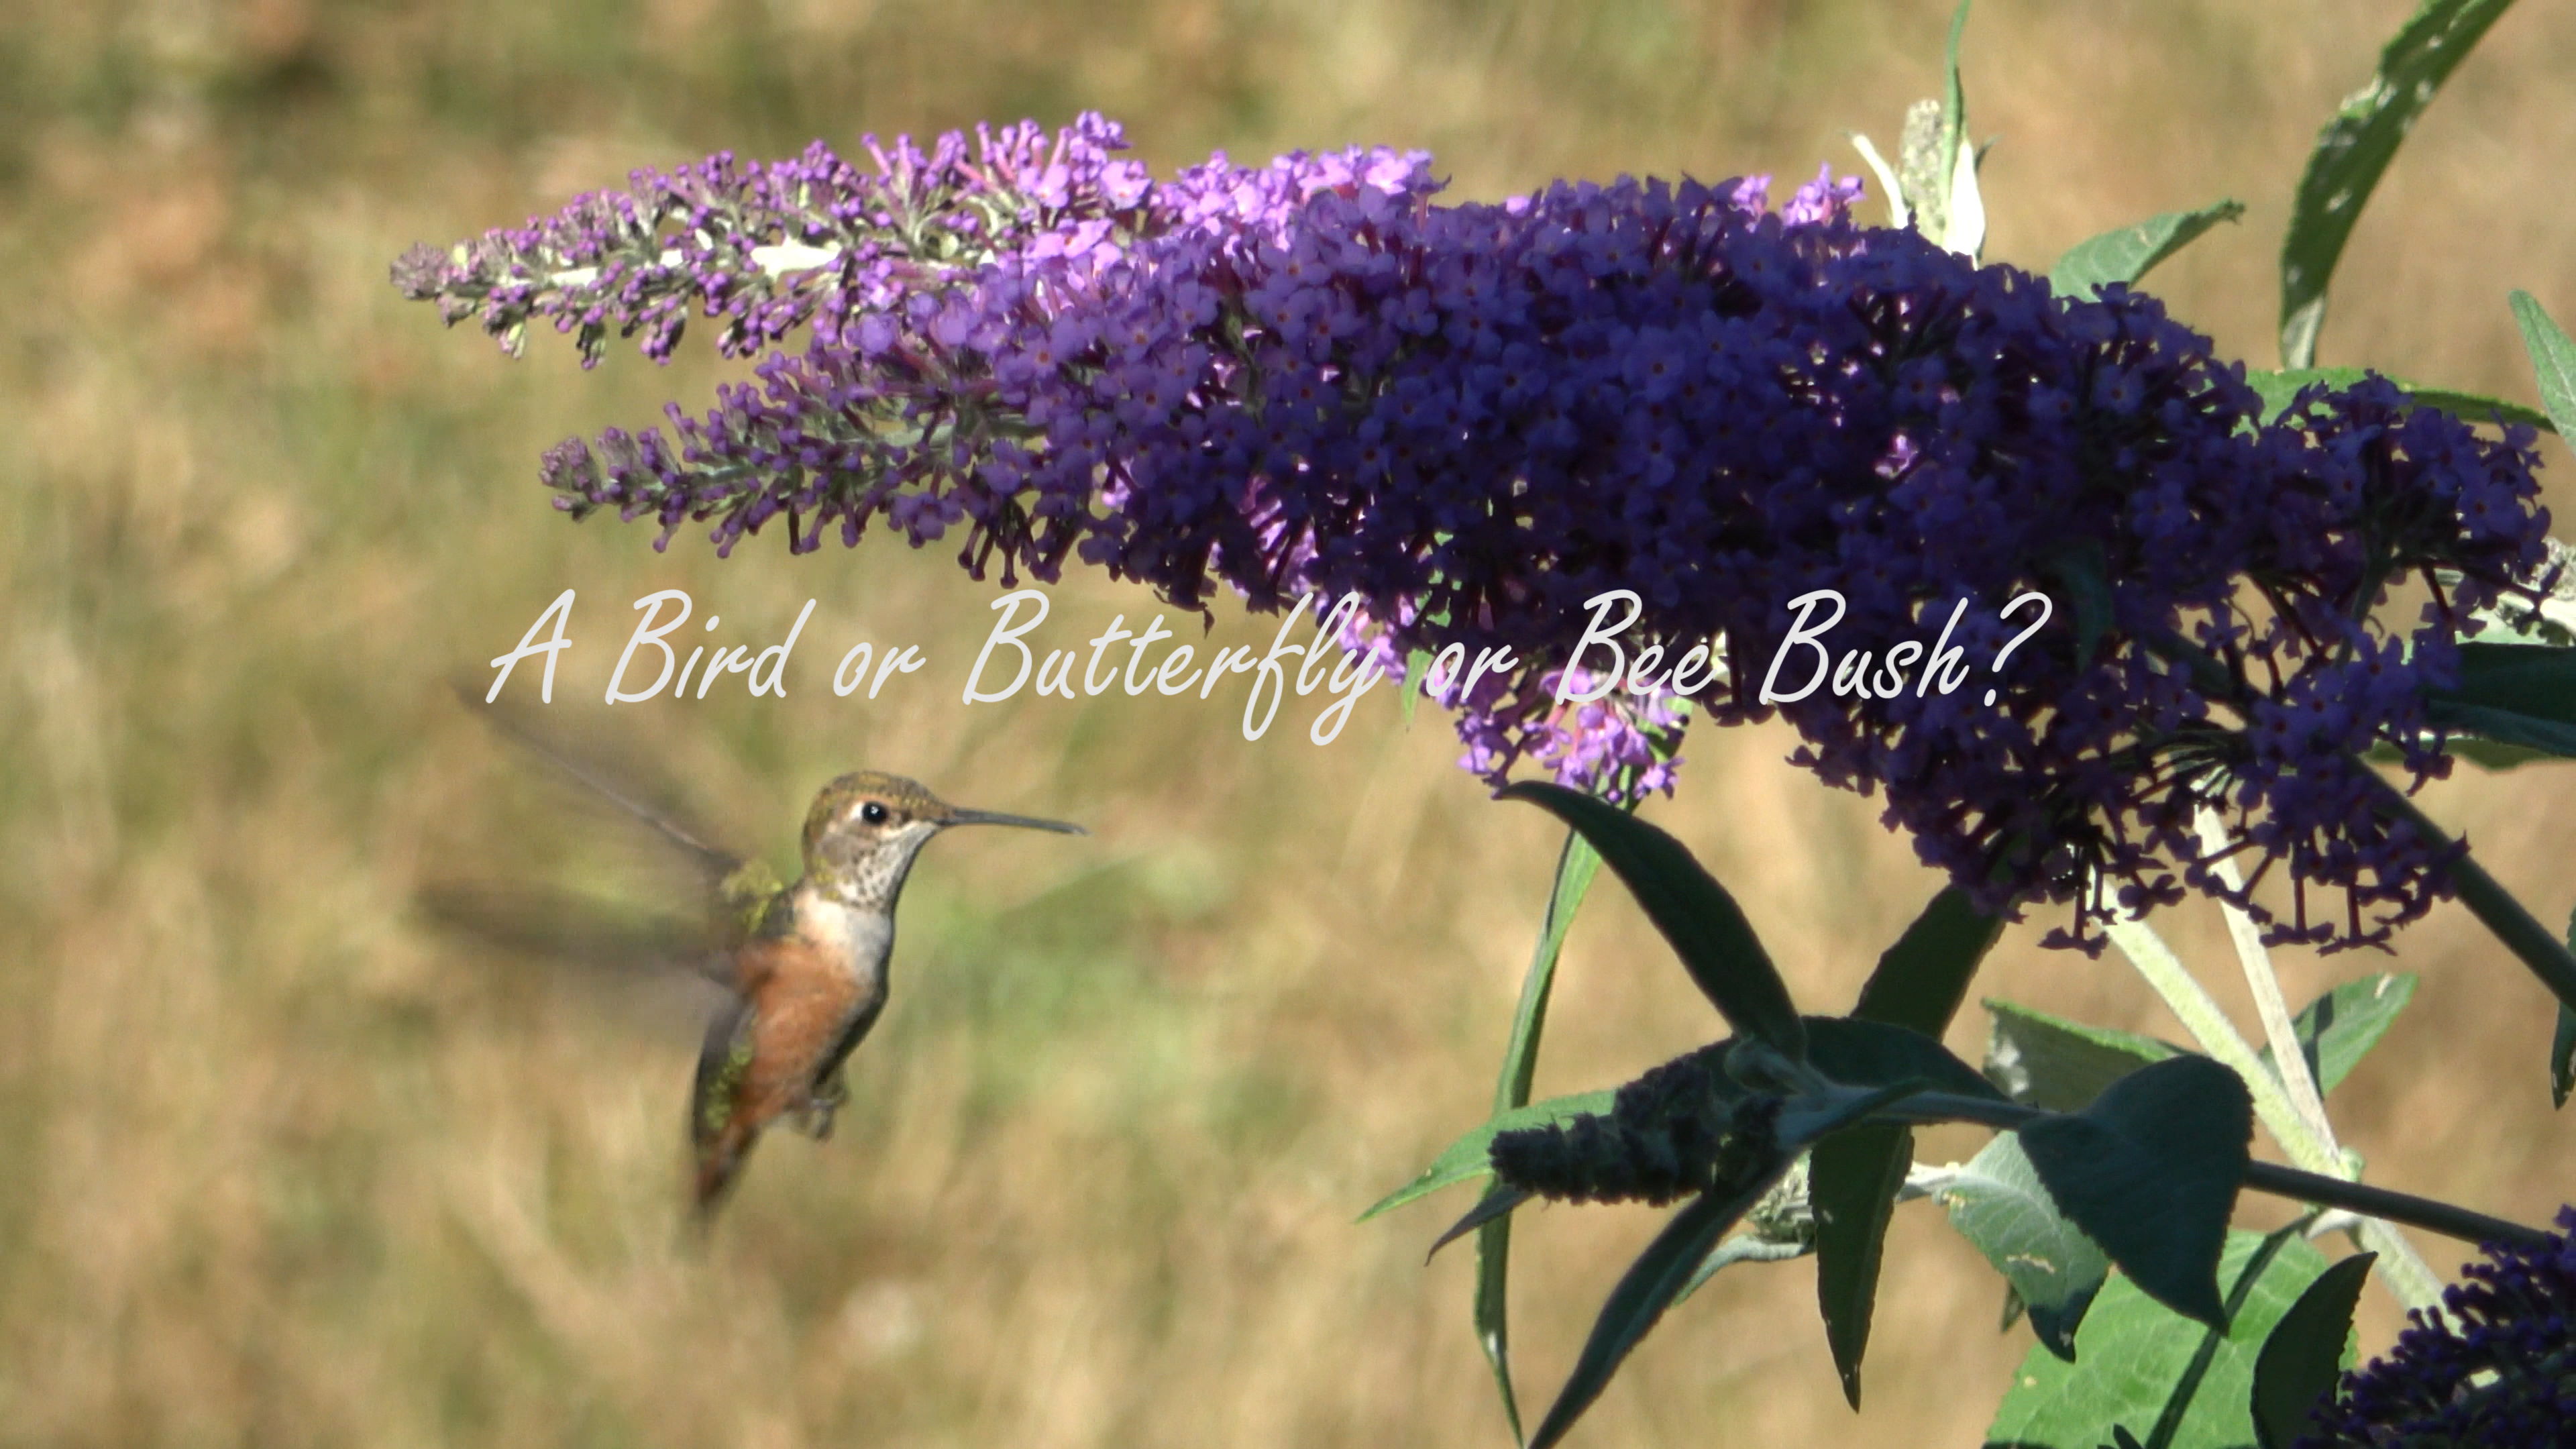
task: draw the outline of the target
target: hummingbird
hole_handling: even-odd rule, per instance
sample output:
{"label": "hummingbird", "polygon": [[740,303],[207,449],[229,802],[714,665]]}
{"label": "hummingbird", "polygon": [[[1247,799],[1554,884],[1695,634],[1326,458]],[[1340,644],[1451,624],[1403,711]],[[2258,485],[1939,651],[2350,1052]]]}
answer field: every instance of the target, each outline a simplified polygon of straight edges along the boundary
{"label": "hummingbird", "polygon": [[996,825],[1084,835],[1082,828],[1066,822],[950,806],[910,779],[871,770],[842,775],[820,790],[808,812],[802,835],[803,876],[771,893],[755,878],[728,877],[725,897],[749,927],[728,960],[730,999],[709,1024],[694,1080],[689,1128],[696,1159],[694,1206],[701,1222],[711,1219],[763,1130],[784,1116],[817,1141],[828,1139],[834,1114],[848,1099],[843,1067],[887,1004],[897,900],[919,851],[938,833],[958,825]]}
{"label": "hummingbird", "polygon": [[872,770],[842,774],[818,791],[803,821],[800,876],[784,882],[763,863],[725,850],[599,760],[568,748],[508,711],[483,708],[469,696],[466,702],[514,739],[660,836],[690,862],[705,888],[706,926],[687,930],[614,926],[580,919],[598,912],[564,900],[532,904],[478,888],[423,891],[423,903],[433,918],[513,949],[635,966],[680,961],[724,990],[708,1025],[689,1096],[688,1135],[694,1160],[692,1218],[701,1230],[710,1225],[762,1133],[782,1120],[820,1142],[848,1097],[843,1067],[887,1005],[898,899],[921,848],[946,829],[963,825],[997,825],[1082,835],[1074,823],[951,806],[911,779]]}

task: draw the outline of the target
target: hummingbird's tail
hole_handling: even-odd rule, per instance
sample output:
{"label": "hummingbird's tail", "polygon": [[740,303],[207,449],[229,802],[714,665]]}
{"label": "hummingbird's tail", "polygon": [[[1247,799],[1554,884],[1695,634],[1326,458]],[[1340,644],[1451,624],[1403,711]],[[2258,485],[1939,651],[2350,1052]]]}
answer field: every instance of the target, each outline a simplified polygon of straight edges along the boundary
{"label": "hummingbird's tail", "polygon": [[708,1230],[730,1191],[757,1138],[757,1132],[737,1124],[729,1124],[699,1148],[693,1188],[692,1221],[701,1234]]}

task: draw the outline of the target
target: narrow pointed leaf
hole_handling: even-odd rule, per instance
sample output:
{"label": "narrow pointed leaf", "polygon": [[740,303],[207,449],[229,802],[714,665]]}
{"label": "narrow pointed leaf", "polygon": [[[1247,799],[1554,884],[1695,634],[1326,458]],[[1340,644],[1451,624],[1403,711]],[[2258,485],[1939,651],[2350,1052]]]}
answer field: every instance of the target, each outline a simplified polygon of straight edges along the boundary
{"label": "narrow pointed leaf", "polygon": [[2399,386],[2417,404],[2454,414],[2474,423],[2499,423],[2527,426],[2553,433],[2561,431],[2549,415],[2526,405],[2484,394],[2400,382]]}
{"label": "narrow pointed leaf", "polygon": [[2376,1254],[2364,1252],[2337,1261],[2309,1284],[2264,1338],[2252,1375],[2251,1411],[2261,1449],[2290,1449],[2309,1429],[2314,1408],[2334,1392],[2342,1370],[2353,1358],[2353,1315]]}
{"label": "narrow pointed leaf", "polygon": [[1532,1198],[1533,1194],[1519,1188],[1497,1185],[1467,1213],[1434,1241],[1426,1255],[1426,1261],[1444,1247],[1468,1233],[1503,1219]]}
{"label": "narrow pointed leaf", "polygon": [[2464,737],[2528,751],[2549,759],[2576,758],[2576,724],[2540,717],[2519,711],[2437,698],[2428,701],[2427,718],[2435,724]]}
{"label": "narrow pointed leaf", "polygon": [[[2559,1008],[2550,1056],[2551,1089],[2554,1107],[2564,1107],[2572,1091],[2576,1091],[2576,1011],[2562,1003]],[[2576,943],[2571,943],[2571,950],[2576,950]]]}
{"label": "narrow pointed leaf", "polygon": [[1943,120],[1945,130],[1955,141],[1965,135],[1966,109],[1958,62],[1965,27],[1971,10],[1972,0],[1961,0],[1954,13],[1945,44]]}
{"label": "narrow pointed leaf", "polygon": [[2062,296],[2090,299],[2098,287],[2111,283],[2134,284],[2152,268],[2221,223],[2238,221],[2246,208],[2237,200],[2223,199],[2208,206],[2192,210],[2163,213],[2144,222],[2097,235],[2069,249],[2052,268],[2048,280],[2052,290]]}
{"label": "narrow pointed leaf", "polygon": [[2215,1274],[2244,1172],[2254,1123],[2250,1093],[2233,1071],[2204,1057],[2180,1056],[2141,1069],[2115,1083],[2080,1114],[2037,1121],[2018,1130],[2023,1148],[2060,1211],[2092,1238],[2143,1291],[2178,1312],[2224,1330],[2224,1306]]}
{"label": "narrow pointed leaf", "polygon": [[[1859,1372],[1869,1337],[1886,1230],[1912,1158],[1913,1132],[1902,1126],[1866,1126],[1825,1139],[1811,1153],[1809,1194],[1816,1221],[1815,1248],[1818,1259],[1818,1299],[1828,1342],[1848,1402],[1859,1407]],[[1979,911],[1965,892],[1954,886],[1943,889],[1881,958],[1853,1010],[1854,1019],[1912,1031],[1937,1044],[1964,998],[1969,980],[2002,931],[2002,920]],[[1823,1042],[1815,1023],[1810,1023],[1811,1053]]]}
{"label": "narrow pointed leaf", "polygon": [[1526,1436],[1511,1367],[1508,1328],[1508,1279],[1510,1218],[1500,1215],[1480,1229],[1475,1292],[1470,1316],[1480,1345],[1495,1381],[1499,1402],[1514,1443],[1526,1444]]}
{"label": "narrow pointed leaf", "polygon": [[2009,1002],[1991,999],[1982,1002],[1992,1017],[1984,1072],[2012,1100],[2054,1111],[2081,1111],[2114,1082],[2143,1066],[2177,1055],[2180,1049],[2138,1034],[2081,1024]]}
{"label": "narrow pointed leaf", "polygon": [[2071,606],[2079,668],[2089,668],[2113,619],[2114,601],[2098,544],[2058,549],[2041,565],[2050,581],[2056,583]]}
{"label": "narrow pointed leaf", "polygon": [[1596,876],[1602,858],[1579,830],[1570,829],[1562,849],[1540,935],[1525,976],[1497,1085],[1495,1107],[1498,1112],[1514,1110],[1528,1103],[1556,969],[1564,944],[1578,910]]}
{"label": "narrow pointed leaf", "polygon": [[[1497,1082],[1495,1105],[1498,1114],[1519,1110],[1529,1102],[1556,967],[1576,913],[1598,871],[1600,856],[1578,831],[1568,829],[1540,935],[1525,977]],[[1509,1362],[1508,1288],[1511,1224],[1508,1216],[1497,1216],[1479,1229],[1471,1324],[1494,1377],[1501,1406],[1516,1442],[1525,1437]]]}
{"label": "narrow pointed leaf", "polygon": [[1850,1014],[1855,1018],[1909,1028],[1937,1040],[1952,1020],[1983,957],[2000,937],[2004,921],[1979,912],[1965,892],[1951,886],[1939,892],[1879,962]]}
{"label": "narrow pointed leaf", "polygon": [[2576,428],[2576,345],[2529,293],[2515,290],[2508,299],[2533,364],[2540,395],[2549,420],[2564,437]]}
{"label": "narrow pointed leaf", "polygon": [[1738,1033],[1757,1038],[1793,1061],[1805,1059],[1804,1030],[1779,974],[1736,902],[1671,835],[1605,802],[1562,787],[1540,782],[1521,782],[1500,791],[1501,797],[1528,801],[1549,810],[1579,832],[1623,880],[1699,986]]}
{"label": "narrow pointed leaf", "polygon": [[[2397,378],[2386,378],[2419,405],[2437,408],[2476,423],[2497,422],[2559,431],[2548,414],[2528,406],[2492,396],[2413,383]],[[2373,374],[2371,368],[2308,368],[2248,371],[2247,382],[2263,401],[2265,419],[2277,418],[2307,386],[2321,383],[2336,389],[2347,388]]]}
{"label": "narrow pointed leaf", "polygon": [[1913,1132],[1904,1126],[1869,1125],[1828,1137],[1812,1149],[1809,1192],[1816,1223],[1817,1295],[1827,1340],[1847,1402],[1858,1410],[1861,1396],[1860,1369],[1869,1339],[1887,1229],[1913,1153]]}
{"label": "narrow pointed leaf", "polygon": [[[2557,998],[2563,1010],[2576,1009],[2576,945],[2541,924],[2515,896],[2486,871],[2475,856],[2462,850],[2451,852],[2448,879],[2463,905]],[[2407,824],[2435,850],[2451,850],[2452,838],[2400,790],[2383,782],[2376,784],[2376,809]],[[2559,1104],[2565,1104],[2564,1090],[2557,1091]],[[2554,652],[2541,650],[2515,650],[2532,654]]]}
{"label": "narrow pointed leaf", "polygon": [[1919,1078],[1866,1089],[1845,1086],[1828,1092],[1789,1098],[1783,1103],[1776,1119],[1777,1142],[1784,1150],[1793,1153],[1807,1149],[1847,1129],[1890,1103],[1935,1089],[1935,1083]]}
{"label": "narrow pointed leaf", "polygon": [[2044,1348],[2060,1357],[2072,1357],[2075,1333],[2111,1267],[2107,1255],[2057,1209],[2013,1133],[1992,1138],[1935,1196],[1952,1226],[2002,1274]]}
{"label": "narrow pointed leaf", "polygon": [[2508,8],[2512,0],[2426,0],[2384,49],[2372,82],[2348,97],[2320,135],[2295,195],[2282,255],[2281,347],[2284,366],[2303,367],[2313,363],[2316,339],[2323,323],[2329,282],[2358,217],[2411,126],[2492,23]]}
{"label": "narrow pointed leaf", "polygon": [[1606,1113],[1612,1108],[1614,1093],[1608,1089],[1551,1099],[1500,1113],[1448,1145],[1418,1177],[1370,1206],[1358,1219],[1363,1222],[1449,1186],[1490,1176],[1489,1148],[1492,1138],[1501,1131],[1547,1125],[1588,1113]]}
{"label": "narrow pointed leaf", "polygon": [[1403,724],[1409,729],[1421,695],[1421,688],[1427,669],[1436,657],[1431,651],[1417,648],[1409,652],[1404,676],[1399,691],[1400,712]]}
{"label": "narrow pointed leaf", "polygon": [[[2321,1093],[2332,1090],[2385,1033],[2413,996],[2418,980],[2412,973],[2384,973],[2341,984],[2306,1006],[2293,1021],[2295,1036]],[[2272,1061],[2269,1044],[2258,1050],[2267,1067]]]}
{"label": "narrow pointed leaf", "polygon": [[1965,98],[1958,65],[1960,47],[1972,0],[1962,0],[1954,14],[1945,49],[1943,131],[1951,153],[1951,168],[1946,181],[1944,246],[1973,260],[1981,255],[1987,224],[1977,172],[1981,157],[1967,138]]}
{"label": "narrow pointed leaf", "polygon": [[[2549,1065],[2553,1106],[2563,1108],[2576,1084],[2576,1009],[2562,1002],[2559,1007],[2550,1055]],[[2571,953],[2576,953],[2576,915],[2571,915],[2566,941]]]}
{"label": "narrow pointed leaf", "polygon": [[2562,757],[2576,756],[2576,649],[2488,643],[2462,644],[2459,683],[2450,689],[2424,688],[2428,719],[2434,724]]}
{"label": "narrow pointed leaf", "polygon": [[1910,1082],[1932,1090],[2003,1100],[2003,1094],[1971,1066],[1947,1050],[1937,1039],[1906,1027],[1853,1018],[1809,1017],[1804,1020],[1810,1044],[1810,1064],[1825,1076],[1845,1086],[1878,1088]]}
{"label": "narrow pointed leaf", "polygon": [[1731,1194],[1703,1194],[1683,1207],[1627,1271],[1606,1302],[1572,1372],[1530,1441],[1530,1449],[1546,1449],[1559,1442],[1601,1393],[1624,1360],[1681,1291],[1721,1235],[1755,1203],[1787,1165],[1785,1156],[1767,1173]]}
{"label": "narrow pointed leaf", "polygon": [[[2230,1331],[2222,1336],[2157,1304],[2123,1276],[2108,1282],[2077,1335],[2071,1363],[2034,1348],[2018,1368],[1985,1436],[1989,1449],[2095,1449],[2106,1442],[2111,1424],[2127,1425],[2139,1442],[2165,1445],[2167,1449],[2242,1449],[2256,1440],[2249,1412],[2253,1365],[2271,1326],[2327,1264],[2323,1254],[2294,1234],[2277,1241],[2242,1230],[2229,1235],[2219,1275],[2230,1284]],[[2177,1404],[2175,1391],[2194,1375],[2188,1400]]]}

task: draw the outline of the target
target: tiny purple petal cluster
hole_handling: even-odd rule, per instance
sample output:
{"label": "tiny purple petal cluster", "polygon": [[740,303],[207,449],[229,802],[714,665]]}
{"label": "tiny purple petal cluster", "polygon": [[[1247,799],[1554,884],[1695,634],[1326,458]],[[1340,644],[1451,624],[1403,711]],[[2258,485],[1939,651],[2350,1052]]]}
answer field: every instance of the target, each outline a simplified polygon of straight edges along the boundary
{"label": "tiny purple petal cluster", "polygon": [[[1367,149],[1238,168],[1221,157],[1157,184],[1110,160],[1116,128],[1090,117],[1050,145],[1023,126],[966,163],[960,137],[861,179],[821,152],[744,181],[723,161],[458,254],[413,253],[404,286],[504,331],[532,306],[567,326],[653,328],[662,298],[741,306],[727,338],[753,347],[814,314],[805,350],[772,353],[705,416],[552,450],[543,474],[567,510],[714,523],[720,551],[781,515],[797,551],[883,520],[917,545],[963,530],[962,564],[1052,581],[1075,559],[1202,609],[1223,588],[1262,612],[1356,593],[1388,660],[1452,648],[1496,664],[1428,683],[1458,717],[1469,768],[1498,781],[1523,758],[1605,793],[1670,788],[1680,715],[1651,691],[1574,705],[1596,660],[1570,658],[1596,596],[1627,589],[1641,604],[1622,646],[1673,658],[1723,641],[1728,671],[1695,702],[1721,725],[1769,715],[1759,691],[1800,595],[1831,588],[1847,600],[1818,688],[1776,707],[1805,738],[1797,759],[1831,782],[1887,796],[1886,818],[1990,909],[2075,901],[2077,945],[2086,922],[2207,890],[2253,908],[2275,942],[2374,943],[2430,906],[2448,862],[2389,814],[2360,750],[2394,744],[2417,783],[2447,768],[2419,690],[2450,679],[2468,617],[2542,560],[2530,433],[2493,440],[2377,381],[2310,393],[2271,422],[2241,375],[2143,293],[2062,299],[2033,277],[1849,219],[1858,185],[1822,175],[1774,214],[1763,181],[1570,183],[1498,204],[1436,205],[1424,156]],[[743,259],[778,238],[845,248],[829,279],[761,292]],[[1901,644],[1946,645],[1976,678],[1964,688],[1870,681]],[[2227,888],[2195,833],[2203,806],[2230,818],[2250,879]],[[2396,580],[2442,578],[2416,627],[2395,634],[2371,616]],[[562,262],[601,267],[591,292],[509,292],[498,281]],[[830,177],[836,232],[782,201],[790,177]],[[1987,673],[2024,626],[2001,609],[2033,589],[2053,600],[2050,623]],[[936,249],[913,246],[905,206],[950,219]],[[2275,919],[2250,892],[2279,868],[2293,907]],[[603,231],[598,216],[657,218]]]}
{"label": "tiny purple petal cluster", "polygon": [[2465,1268],[2465,1281],[2445,1289],[2440,1311],[2414,1311],[2393,1352],[2345,1378],[2339,1399],[2319,1409],[2298,1449],[2432,1449],[2471,1445],[2484,1449],[2559,1449],[2576,1437],[2576,1247],[2576,1208],[2563,1208],[2545,1247],[2530,1249],[2489,1244],[2484,1259]]}

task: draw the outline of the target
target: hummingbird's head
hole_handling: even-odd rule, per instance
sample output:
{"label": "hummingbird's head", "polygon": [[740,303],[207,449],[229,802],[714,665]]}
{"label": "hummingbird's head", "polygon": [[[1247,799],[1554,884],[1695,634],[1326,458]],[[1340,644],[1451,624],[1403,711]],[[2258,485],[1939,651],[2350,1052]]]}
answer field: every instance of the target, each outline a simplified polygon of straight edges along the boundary
{"label": "hummingbird's head", "polygon": [[881,772],[863,771],[840,776],[818,793],[804,826],[803,853],[808,876],[834,882],[851,902],[880,909],[890,908],[916,853],[933,836],[952,825],[997,824],[1083,835],[1082,828],[1062,822],[954,807],[938,799],[915,781]]}

